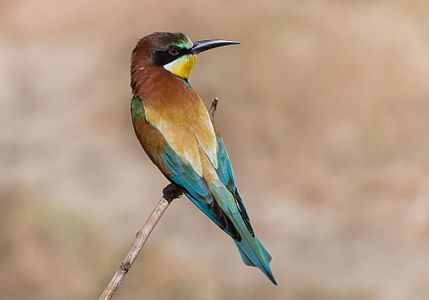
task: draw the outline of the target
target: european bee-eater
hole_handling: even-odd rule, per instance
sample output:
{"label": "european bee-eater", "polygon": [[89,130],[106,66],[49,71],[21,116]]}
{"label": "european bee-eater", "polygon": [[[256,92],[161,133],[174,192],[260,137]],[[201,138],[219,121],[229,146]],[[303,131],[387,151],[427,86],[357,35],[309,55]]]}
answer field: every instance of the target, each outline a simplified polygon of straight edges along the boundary
{"label": "european bee-eater", "polygon": [[245,264],[258,267],[275,285],[276,283],[269,264],[271,257],[254,232],[244,203],[235,183],[233,171],[223,139],[211,119],[204,103],[191,86],[188,77],[192,67],[197,60],[197,54],[207,50],[221,46],[239,44],[238,42],[226,40],[204,40],[193,42],[186,34],[178,33],[157,32],[140,39],[133,51],[131,62],[131,84],[133,96],[131,103],[131,115],[135,132],[142,146],[151,160],[170,181],[182,189],[184,193],[196,206],[233,239]]}

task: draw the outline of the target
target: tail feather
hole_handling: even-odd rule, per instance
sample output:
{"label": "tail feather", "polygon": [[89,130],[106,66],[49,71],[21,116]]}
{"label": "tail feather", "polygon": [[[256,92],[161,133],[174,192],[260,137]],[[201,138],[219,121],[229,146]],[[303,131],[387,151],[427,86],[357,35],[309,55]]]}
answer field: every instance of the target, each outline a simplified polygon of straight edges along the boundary
{"label": "tail feather", "polygon": [[261,270],[271,281],[273,284],[277,285],[276,281],[271,270],[269,263],[271,260],[271,256],[262,244],[256,235],[250,233],[241,215],[233,196],[225,186],[221,185],[208,185],[216,201],[222,210],[228,217],[231,221],[239,234],[240,239],[234,239],[234,241],[237,246],[243,261],[246,265],[255,266]]}
{"label": "tail feather", "polygon": [[256,266],[250,259],[244,251],[242,250],[240,245],[238,241],[234,240],[235,243],[239,251],[239,252],[244,264],[248,266],[256,267]]}
{"label": "tail feather", "polygon": [[265,247],[263,245],[259,239],[258,237],[255,237],[265,257],[268,262],[271,262],[272,258],[272,257]]}
{"label": "tail feather", "polygon": [[[242,232],[242,230],[238,230],[242,236],[241,242],[234,240],[237,246],[243,261],[246,265],[258,267],[270,280],[273,284],[278,285],[275,279],[269,264],[271,260],[271,256],[256,236],[254,238],[248,234]],[[238,215],[234,213],[232,219],[235,224],[236,223]]]}

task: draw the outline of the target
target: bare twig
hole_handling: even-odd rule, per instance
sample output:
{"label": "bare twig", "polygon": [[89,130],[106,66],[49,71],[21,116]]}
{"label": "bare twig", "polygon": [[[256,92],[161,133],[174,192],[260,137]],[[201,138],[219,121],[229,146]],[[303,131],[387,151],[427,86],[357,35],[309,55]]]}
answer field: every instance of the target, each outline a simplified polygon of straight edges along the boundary
{"label": "bare twig", "polygon": [[[180,188],[173,184],[170,184],[163,189],[163,197],[162,197],[141,229],[136,235],[136,238],[129,251],[111,280],[101,295],[98,300],[108,300],[112,298],[117,289],[124,279],[126,274],[131,268],[134,262],[152,231],[163,214],[169,205],[173,200],[182,196],[182,192]],[[214,98],[209,110],[210,116],[213,122],[218,103],[218,98]]]}
{"label": "bare twig", "polygon": [[136,238],[124,260],[123,260],[115,274],[99,298],[99,300],[106,300],[111,299],[116,290],[123,280],[124,280],[125,276],[132,266],[135,260],[155,226],[171,202],[182,195],[182,191],[174,184],[170,184],[163,189],[163,196],[159,201],[144,225],[136,235]]}

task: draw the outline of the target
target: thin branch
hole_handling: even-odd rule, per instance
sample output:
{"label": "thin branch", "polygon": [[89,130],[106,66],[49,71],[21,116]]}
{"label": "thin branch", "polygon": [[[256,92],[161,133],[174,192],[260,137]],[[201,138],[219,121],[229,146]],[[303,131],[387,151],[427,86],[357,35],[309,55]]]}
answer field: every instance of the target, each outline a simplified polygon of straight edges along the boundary
{"label": "thin branch", "polygon": [[[134,262],[152,231],[163,214],[171,202],[175,199],[181,197],[183,193],[180,188],[173,184],[170,184],[163,189],[163,196],[157,204],[146,222],[137,234],[135,240],[123,261],[121,263],[118,269],[98,300],[108,300],[112,298],[117,289],[124,279],[126,275],[131,268]],[[214,122],[215,113],[217,109],[218,102],[218,98],[214,98],[211,105],[209,112],[212,122]]]}
{"label": "thin branch", "polygon": [[163,196],[159,201],[144,225],[136,235],[136,238],[129,251],[111,280],[99,298],[99,300],[106,300],[111,299],[117,289],[124,279],[126,274],[131,268],[135,260],[155,226],[171,202],[182,195],[182,191],[174,184],[170,184],[163,189]]}

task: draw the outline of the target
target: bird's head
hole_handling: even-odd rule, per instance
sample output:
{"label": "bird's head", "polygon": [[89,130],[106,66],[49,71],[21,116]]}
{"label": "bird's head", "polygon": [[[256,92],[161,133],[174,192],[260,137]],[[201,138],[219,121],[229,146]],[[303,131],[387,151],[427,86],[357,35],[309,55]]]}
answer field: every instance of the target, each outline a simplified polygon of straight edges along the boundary
{"label": "bird's head", "polygon": [[132,72],[143,70],[145,66],[152,65],[159,66],[184,79],[188,79],[192,67],[197,60],[197,54],[207,50],[222,46],[239,44],[239,42],[227,40],[203,40],[192,42],[188,36],[182,33],[156,32],[141,39],[137,44],[133,52],[132,61]]}

